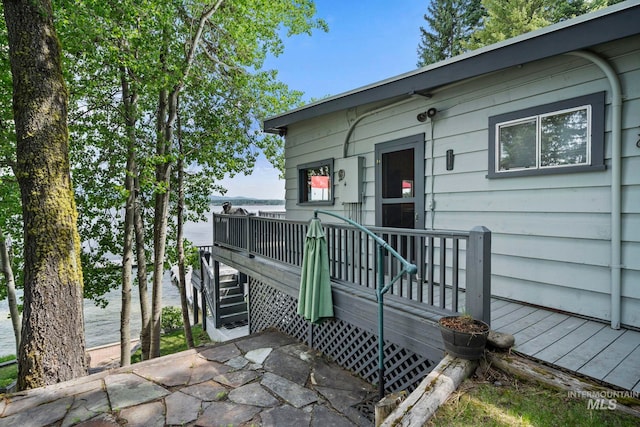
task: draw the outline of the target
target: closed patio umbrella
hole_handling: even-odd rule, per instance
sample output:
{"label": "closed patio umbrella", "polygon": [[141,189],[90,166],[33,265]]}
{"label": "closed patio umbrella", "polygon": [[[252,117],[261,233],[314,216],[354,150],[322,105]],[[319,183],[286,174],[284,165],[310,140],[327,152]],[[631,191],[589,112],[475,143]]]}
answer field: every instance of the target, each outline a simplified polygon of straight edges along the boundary
{"label": "closed patio umbrella", "polygon": [[303,256],[299,296],[298,301],[298,314],[313,323],[318,323],[321,319],[334,316],[329,271],[327,243],[321,223],[318,218],[313,218],[310,223],[306,237]]}

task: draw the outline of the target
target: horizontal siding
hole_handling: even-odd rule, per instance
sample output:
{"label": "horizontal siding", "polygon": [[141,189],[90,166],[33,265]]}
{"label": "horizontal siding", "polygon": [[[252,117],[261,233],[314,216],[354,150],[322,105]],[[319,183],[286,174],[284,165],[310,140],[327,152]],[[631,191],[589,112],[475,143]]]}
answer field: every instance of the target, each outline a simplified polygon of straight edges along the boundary
{"label": "horizontal siding", "polygon": [[593,213],[578,215],[571,213],[552,213],[536,212],[530,213],[488,212],[474,211],[476,212],[436,212],[435,217],[435,228],[442,229],[461,229],[466,230],[478,225],[483,225],[490,229],[495,234],[504,234],[546,237],[558,237],[584,239],[610,239],[610,215],[601,213]]}
{"label": "horizontal siding", "polygon": [[[482,211],[493,212],[509,212],[518,213],[535,212],[610,213],[610,187],[605,186],[601,187],[593,187],[542,189],[535,189],[524,192],[519,190],[497,191],[492,192],[488,198],[486,193],[474,192],[438,193],[437,204],[438,210],[449,212],[464,212],[468,210],[469,205],[478,206]],[[564,203],[553,206],[548,205],[548,200],[563,200]]]}
{"label": "horizontal siding", "polygon": [[587,264],[570,263],[553,260],[523,258],[512,256],[506,256],[494,254],[492,258],[492,271],[514,279],[533,282],[534,281],[566,288],[578,292],[583,290],[598,293],[608,294],[609,268]]}
{"label": "horizontal siding", "polygon": [[[375,224],[375,164],[373,156],[375,144],[421,133],[425,133],[425,198],[430,199],[434,188],[435,213],[426,212],[425,224],[436,228],[466,230],[478,225],[487,226],[493,232],[493,291],[498,295],[609,320],[611,209],[610,181],[611,131],[611,96],[609,83],[599,68],[583,58],[563,56],[512,68],[434,92],[430,100],[418,99],[367,117],[357,125],[350,139],[349,155],[365,156],[365,200],[359,208],[362,223]],[[603,171],[497,179],[487,179],[488,151],[488,118],[494,115],[575,97],[606,90],[605,145],[605,162],[608,167]],[[624,93],[622,148],[622,201],[623,323],[639,327],[640,284],[640,150],[636,145],[640,123],[640,36],[601,46],[594,50],[612,62],[621,79]],[[288,215],[293,218],[309,218],[310,208],[296,206],[297,188],[296,165],[329,157],[341,158],[344,139],[350,123],[357,117],[377,106],[368,105],[305,122],[290,128],[287,138],[286,189]],[[417,122],[416,115],[434,106],[438,111],[433,124]],[[445,154],[451,148],[455,153],[454,170],[446,171]],[[341,214],[351,212],[337,197],[334,209]]]}
{"label": "horizontal siding", "polygon": [[495,274],[492,278],[492,287],[504,297],[544,307],[548,307],[581,315],[601,319],[606,321],[610,320],[610,299],[608,294],[583,290],[577,291],[571,288],[560,287],[533,280],[529,281]]}

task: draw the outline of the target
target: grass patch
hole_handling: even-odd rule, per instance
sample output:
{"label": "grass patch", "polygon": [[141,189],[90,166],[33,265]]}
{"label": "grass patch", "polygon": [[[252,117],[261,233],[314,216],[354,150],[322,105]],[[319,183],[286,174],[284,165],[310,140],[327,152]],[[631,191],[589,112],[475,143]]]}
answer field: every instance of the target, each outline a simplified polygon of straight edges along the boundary
{"label": "grass patch", "polygon": [[588,409],[587,400],[568,397],[568,392],[549,389],[533,383],[517,380],[495,369],[488,369],[465,381],[461,386],[436,413],[427,425],[432,427],[441,426],[450,427],[476,425],[500,427],[505,426],[533,426],[537,427],[569,425],[573,426],[590,427],[638,426],[640,420],[636,417],[613,410],[605,410]]}
{"label": "grass patch", "polygon": [[[160,354],[163,356],[183,351],[188,349],[185,338],[183,328],[178,329],[162,335],[160,339]],[[211,341],[207,333],[203,330],[201,324],[191,326],[195,346],[207,343]],[[131,363],[137,363],[141,361],[141,350],[139,349],[132,354]]]}
{"label": "grass patch", "polygon": [[[11,365],[0,368],[0,388],[4,388],[10,385],[16,380],[17,376],[17,370],[18,368],[16,363]],[[0,362],[6,362],[11,360],[15,360],[16,356],[14,355],[4,356],[0,357]]]}
{"label": "grass patch", "polygon": [[[183,327],[179,329],[161,336],[160,345],[160,352],[162,356],[186,350],[187,348]],[[12,365],[0,368],[0,387],[5,387],[9,385],[17,379],[17,364]],[[200,324],[192,326],[192,332],[196,346],[207,343],[211,341],[206,331],[203,331],[202,326]],[[132,354],[131,363],[136,363],[141,361],[141,350],[138,350]],[[0,362],[16,359],[15,355],[9,355],[0,357]]]}
{"label": "grass patch", "polygon": [[14,355],[6,355],[4,356],[0,356],[0,363],[5,362],[16,359],[16,356]]}

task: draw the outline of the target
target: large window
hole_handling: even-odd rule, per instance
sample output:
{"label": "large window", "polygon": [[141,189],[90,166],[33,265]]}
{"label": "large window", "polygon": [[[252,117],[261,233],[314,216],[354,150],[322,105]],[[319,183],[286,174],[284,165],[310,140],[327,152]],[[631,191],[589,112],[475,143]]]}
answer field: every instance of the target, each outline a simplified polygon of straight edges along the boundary
{"label": "large window", "polygon": [[489,119],[489,178],[556,173],[562,173],[604,169],[604,92],[491,117]]}
{"label": "large window", "polygon": [[332,182],[333,166],[333,159],[329,159],[322,161],[300,165],[298,167],[298,177],[299,199],[300,204],[312,203],[317,204],[333,204],[333,186]]}

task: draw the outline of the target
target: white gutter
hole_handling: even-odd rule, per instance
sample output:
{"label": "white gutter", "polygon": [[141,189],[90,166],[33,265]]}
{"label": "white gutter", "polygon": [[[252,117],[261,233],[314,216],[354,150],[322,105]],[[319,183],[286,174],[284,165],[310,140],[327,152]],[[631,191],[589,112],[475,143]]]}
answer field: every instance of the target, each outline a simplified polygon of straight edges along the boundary
{"label": "white gutter", "polygon": [[621,85],[616,72],[608,62],[594,53],[586,51],[574,51],[566,54],[581,57],[590,61],[599,67],[608,79],[612,90],[611,135],[611,260],[611,328],[620,330],[621,316],[621,272],[622,268],[621,261],[621,176],[622,154],[622,96]]}

